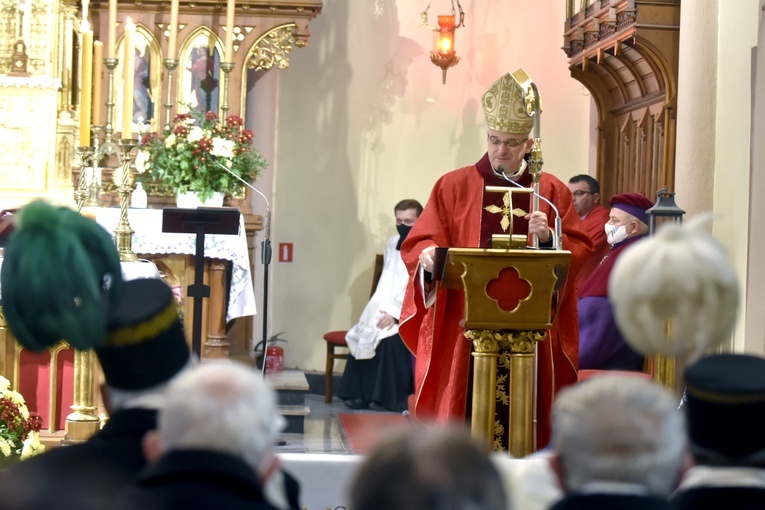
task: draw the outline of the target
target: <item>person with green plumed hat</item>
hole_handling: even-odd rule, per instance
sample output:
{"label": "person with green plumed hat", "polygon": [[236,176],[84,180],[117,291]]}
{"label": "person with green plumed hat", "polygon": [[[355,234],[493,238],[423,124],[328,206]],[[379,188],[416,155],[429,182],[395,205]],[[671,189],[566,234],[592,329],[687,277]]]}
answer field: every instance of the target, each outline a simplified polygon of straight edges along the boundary
{"label": "person with green plumed hat", "polygon": [[77,349],[83,350],[103,346],[106,338],[109,311],[120,301],[123,287],[119,255],[110,235],[100,225],[70,209],[37,200],[22,208],[17,215],[14,230],[8,240],[0,273],[0,283],[2,290],[2,306],[8,326],[23,347],[39,352],[64,339]]}

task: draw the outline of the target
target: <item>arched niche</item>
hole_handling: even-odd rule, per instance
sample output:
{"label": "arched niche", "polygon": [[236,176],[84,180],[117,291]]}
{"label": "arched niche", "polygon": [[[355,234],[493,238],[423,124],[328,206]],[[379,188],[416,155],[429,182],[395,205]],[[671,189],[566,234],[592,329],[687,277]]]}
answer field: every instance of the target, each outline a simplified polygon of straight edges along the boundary
{"label": "arched niche", "polygon": [[[160,123],[162,107],[162,74],[163,70],[161,56],[160,44],[152,31],[141,23],[137,23],[136,28],[135,41],[135,71],[133,111],[133,128],[135,133],[156,131]],[[119,63],[115,70],[115,78],[116,90],[114,111],[115,119],[114,126],[121,126],[123,117],[123,104],[122,99],[125,87],[123,79],[124,49],[124,32],[119,36],[115,49]]]}
{"label": "arched niche", "polygon": [[179,80],[176,97],[177,113],[186,112],[193,108],[202,111],[213,111],[221,115],[221,99],[220,95],[221,77],[220,63],[224,50],[221,39],[211,30],[205,26],[200,26],[194,30],[184,39],[179,52]]}

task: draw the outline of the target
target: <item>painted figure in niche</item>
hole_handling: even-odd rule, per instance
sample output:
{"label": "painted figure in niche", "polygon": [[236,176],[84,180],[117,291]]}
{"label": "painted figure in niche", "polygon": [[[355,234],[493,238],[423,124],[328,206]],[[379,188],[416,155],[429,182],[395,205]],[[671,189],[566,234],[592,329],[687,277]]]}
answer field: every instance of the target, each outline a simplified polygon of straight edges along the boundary
{"label": "painted figure in niche", "polygon": [[139,124],[143,123],[148,124],[154,117],[154,100],[151,88],[151,72],[152,62],[149,42],[143,35],[139,33],[136,38],[138,42],[135,52],[135,66],[134,83],[133,106],[133,124]]}
{"label": "painted figure in niche", "polygon": [[193,108],[203,111],[218,111],[219,73],[219,53],[213,44],[204,37],[204,41],[194,47],[191,51],[187,67],[190,77],[190,89],[187,103]]}

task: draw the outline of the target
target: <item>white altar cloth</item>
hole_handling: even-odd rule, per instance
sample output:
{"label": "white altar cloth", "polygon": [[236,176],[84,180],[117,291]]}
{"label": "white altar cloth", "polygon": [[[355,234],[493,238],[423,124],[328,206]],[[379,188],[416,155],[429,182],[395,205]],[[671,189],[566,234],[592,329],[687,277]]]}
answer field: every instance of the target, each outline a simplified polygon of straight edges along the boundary
{"label": "white altar cloth", "polygon": [[[240,227],[238,236],[206,234],[204,250],[205,257],[232,261],[232,273],[228,309],[226,321],[239,317],[254,315],[256,311],[255,296],[251,276],[249,254],[243,217],[240,214]],[[194,255],[196,251],[196,234],[162,233],[162,209],[139,209],[129,208],[128,215],[130,226],[134,231],[132,247],[134,254],[175,254]],[[112,236],[120,218],[120,208],[98,208],[96,214],[96,221],[106,229]]]}
{"label": "white altar cloth", "polygon": [[346,455],[299,453],[278,453],[277,455],[285,469],[300,482],[300,491],[301,507],[310,510],[341,509],[351,509],[349,494],[352,481],[365,456],[357,455]]}

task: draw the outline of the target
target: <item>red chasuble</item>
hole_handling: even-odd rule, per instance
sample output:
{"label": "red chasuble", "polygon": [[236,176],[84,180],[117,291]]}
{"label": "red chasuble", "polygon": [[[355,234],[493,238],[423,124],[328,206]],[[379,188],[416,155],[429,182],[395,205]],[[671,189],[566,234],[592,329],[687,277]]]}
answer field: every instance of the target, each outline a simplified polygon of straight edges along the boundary
{"label": "red chasuble", "polygon": [[604,258],[609,253],[611,248],[607,241],[607,237],[605,231],[605,225],[609,220],[609,210],[602,205],[598,205],[590,211],[582,222],[586,232],[592,241],[594,249],[593,255],[587,259],[580,271],[576,281],[577,288],[581,288],[582,285],[598,266]]}
{"label": "red chasuble", "polygon": [[[418,282],[419,254],[429,246],[452,247],[487,247],[491,233],[502,233],[499,227],[500,215],[487,213],[483,208],[488,203],[501,203],[501,193],[485,194],[485,185],[509,186],[506,180],[492,173],[487,154],[476,165],[465,167],[446,174],[437,181],[424,210],[402,246],[401,253],[410,275],[403,306],[399,331],[405,343],[416,357],[415,374],[415,400],[410,409],[418,420],[444,422],[465,420],[471,347],[459,324],[464,317],[464,291],[438,287],[436,300],[432,307],[425,308]],[[550,410],[554,395],[561,387],[576,382],[578,359],[578,329],[576,296],[574,284],[566,285],[553,327],[538,347],[538,448],[545,446],[550,438]],[[562,216],[563,248],[572,252],[569,280],[572,281],[584,261],[592,252],[592,245],[573,206],[571,193],[567,186],[549,173],[543,173],[540,182],[540,194],[554,203]],[[526,233],[527,222],[514,218],[514,234]],[[544,202],[540,200],[540,209],[546,213],[552,228],[555,215]],[[527,170],[518,182],[529,187],[531,178]],[[527,205],[513,204],[527,210]]]}

